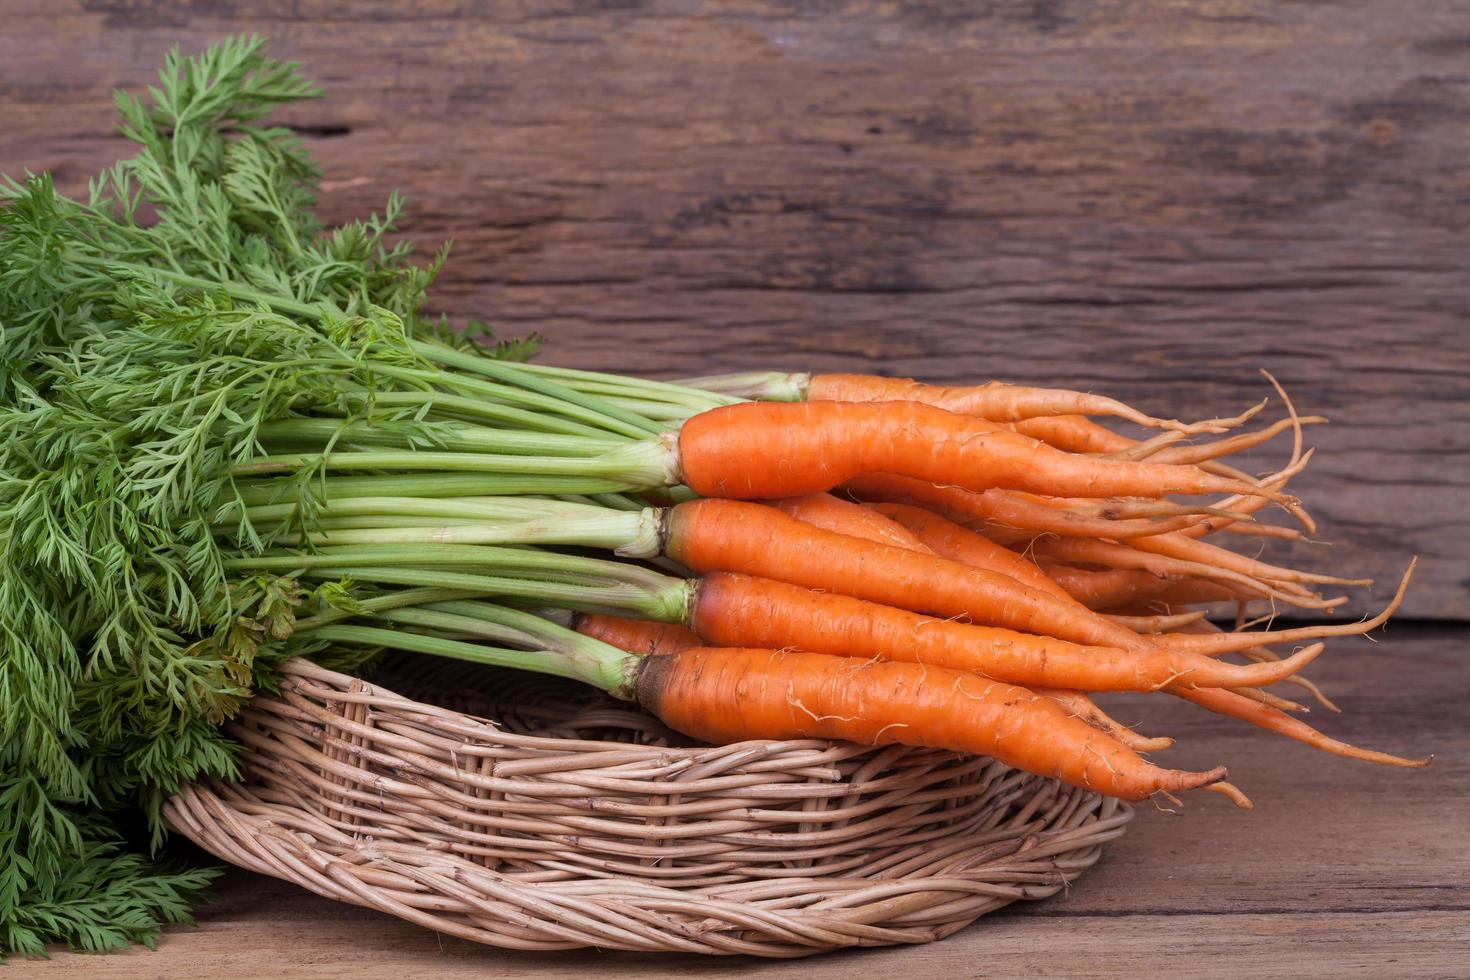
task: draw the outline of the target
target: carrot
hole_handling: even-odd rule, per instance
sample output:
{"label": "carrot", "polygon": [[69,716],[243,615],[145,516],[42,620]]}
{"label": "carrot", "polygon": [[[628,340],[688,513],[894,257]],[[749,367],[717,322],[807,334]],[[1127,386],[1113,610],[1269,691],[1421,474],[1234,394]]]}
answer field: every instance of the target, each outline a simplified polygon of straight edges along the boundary
{"label": "carrot", "polygon": [[848,500],[843,500],[826,493],[814,493],[769,502],[771,506],[800,521],[823,529],[921,553],[931,553],[929,549],[909,530],[880,513]]}
{"label": "carrot", "polygon": [[[1341,713],[1341,709],[1314,683],[1300,673],[1286,679],[1286,682],[1303,688],[1320,704],[1326,709],[1335,713]],[[1251,646],[1239,651],[1241,655],[1255,662],[1265,662],[1281,660],[1280,656],[1265,646]],[[1207,620],[1185,626],[1182,632],[1206,635],[1217,635],[1226,631]]]}
{"label": "carrot", "polygon": [[1206,616],[1206,612],[1201,610],[1169,614],[1133,614],[1110,611],[1105,613],[1108,619],[1141,634],[1152,635],[1162,635],[1202,619]]}
{"label": "carrot", "polygon": [[767,403],[750,402],[710,409],[687,420],[677,434],[677,476],[701,496],[746,499],[769,499],[827,490],[863,473],[891,473],[979,490],[997,487],[1076,497],[1141,496],[1162,497],[1172,493],[1262,495],[1285,501],[1284,495],[1251,483],[1215,476],[1195,467],[1100,459],[1061,452],[996,424],[912,402],[850,403],[845,402]]}
{"label": "carrot", "polygon": [[1069,713],[1095,728],[1108,733],[1129,747],[1139,752],[1161,751],[1173,745],[1174,739],[1166,737],[1147,737],[1120,723],[1107,714],[1083,693],[1071,690],[1040,688],[1031,688],[1034,692],[1055,701]]}
{"label": "carrot", "polygon": [[1326,424],[1328,420],[1320,416],[1308,416],[1296,418],[1283,418],[1255,432],[1243,433],[1221,439],[1195,445],[1166,447],[1148,457],[1152,461],[1179,464],[1198,464],[1251,449],[1261,445],[1297,424],[1304,425]]}
{"label": "carrot", "polygon": [[[891,517],[899,514],[912,513],[915,517],[915,526],[923,527],[926,523],[934,527],[942,527],[949,522],[942,522],[941,518],[929,516],[928,518],[922,517],[927,513],[917,508],[906,508],[895,511],[894,507],[899,507],[902,505],[888,505],[887,510]],[[1386,614],[1391,614],[1392,611],[1397,608],[1397,601],[1401,601],[1407,582],[1407,576],[1413,567],[1412,563],[1408,572],[1406,572],[1405,580],[1401,585],[1396,600],[1379,620],[1386,619]],[[1156,577],[1146,572],[1136,572],[1132,570],[1119,570],[1125,572],[1130,576],[1143,575],[1148,580],[1156,582],[1164,582],[1170,586],[1175,585],[1170,580]],[[1167,686],[1169,692],[1178,696],[1184,697],[1188,688],[1179,684],[1171,684]],[[1080,715],[1086,712],[1090,708],[1094,712],[1101,714],[1100,710],[1088,700],[1082,699],[1087,702],[1085,707],[1079,706],[1073,708],[1074,712]],[[1305,682],[1301,685],[1309,690],[1317,693],[1318,697],[1330,706],[1331,702],[1326,702],[1314,685],[1309,682]],[[1272,655],[1269,655],[1263,658],[1252,658],[1258,663],[1280,661]],[[960,553],[940,547],[936,549],[939,553],[955,556]],[[1207,582],[1201,583],[1192,583],[1188,580],[1176,584],[1185,585],[1195,585],[1202,584],[1207,586],[1211,584]],[[1120,601],[1128,597],[1127,592],[1122,590],[1122,594],[1113,597]],[[937,542],[938,539],[928,537],[922,534],[920,536],[921,540],[925,540],[933,542]],[[1245,689],[1241,689],[1236,695],[1245,699],[1246,695]],[[1255,692],[1259,697],[1270,698],[1263,692]],[[1080,572],[1081,570],[1069,569],[1066,571],[1078,572],[1081,574],[1099,574]],[[1125,585],[1129,585],[1136,584],[1136,578],[1131,582],[1125,581]],[[1294,680],[1298,679],[1295,674],[1286,680]],[[1067,697],[1067,692],[1060,692],[1063,698]],[[1320,645],[1317,650],[1320,652]]]}
{"label": "carrot", "polygon": [[1055,506],[1037,497],[1002,490],[970,491],[958,486],[947,485],[885,473],[860,475],[843,483],[842,489],[865,501],[917,504],[940,514],[950,521],[978,530],[984,528],[989,535],[999,528],[1003,533],[995,536],[1003,543],[1028,539],[1038,532],[1072,536],[1126,538],[1138,535],[1152,535],[1188,527],[1206,520],[1206,516],[1194,512],[1165,521],[1141,520],[1137,521],[1117,520],[1106,515],[1106,506],[1094,513]]}
{"label": "carrot", "polygon": [[873,510],[903,527],[928,549],[944,558],[1007,575],[1029,587],[1051,594],[1070,604],[1075,604],[1075,600],[1034,563],[983,536],[923,508],[901,503],[881,503],[870,505]]}
{"label": "carrot", "polygon": [[1081,415],[1073,414],[1026,419],[1015,422],[1012,427],[1015,431],[1065,451],[1086,454],[1102,454],[1128,451],[1136,445],[1135,441],[1111,430]]}
{"label": "carrot", "polygon": [[1069,602],[1021,584],[1007,576],[934,556],[873,542],[804,524],[768,506],[726,500],[700,499],[679,504],[664,513],[664,552],[696,573],[734,571],[949,618],[960,618],[1088,644],[1135,648],[1145,643],[1135,634]]}
{"label": "carrot", "polygon": [[1199,656],[1162,650],[1134,651],[1074,644],[1052,638],[937,619],[843,595],[816,592],[790,584],[740,575],[713,573],[705,576],[696,588],[689,625],[713,645],[790,649],[891,662],[910,662],[971,672],[1018,685],[1101,691],[1153,691],[1169,685],[1251,686],[1273,683],[1289,676],[1316,657],[1321,645],[1274,664],[1235,665]]}
{"label": "carrot", "polygon": [[986,755],[1011,766],[1111,796],[1138,801],[1160,792],[1182,791],[1221,782],[1227,774],[1223,766],[1203,773],[1159,769],[1113,738],[1072,717],[1054,701],[1021,688],[953,670],[911,663],[884,663],[810,653],[757,649],[697,647],[644,659],[636,684],[637,699],[666,723],[689,736],[724,743],[748,739],[829,738],[871,745],[898,743]]}
{"label": "carrot", "polygon": [[1242,589],[1255,598],[1271,597],[1288,604],[1305,608],[1332,609],[1346,601],[1346,596],[1328,600],[1317,598],[1311,593],[1291,583],[1263,582],[1244,573],[1148,552],[1121,544],[1092,539],[1076,538],[1037,539],[1032,546],[1033,554],[1039,561],[1072,565],[1099,565],[1105,567],[1141,570],[1160,576],[1178,576],[1218,580]]}
{"label": "carrot", "polygon": [[[909,544],[909,550],[927,550],[922,539],[930,535],[942,535],[951,528],[973,538],[970,548],[964,548],[964,541],[946,542],[936,536],[931,539],[949,549],[944,556],[979,567],[1002,573],[1012,572],[1025,584],[1056,594],[1054,585],[1035,573],[1035,566],[1009,551],[919,508],[894,504],[870,506],[875,511],[915,532],[916,536]],[[1093,701],[1080,691],[1032,687],[1037,691],[1057,701],[1071,713],[1095,727],[1112,735],[1124,744],[1140,752],[1159,751],[1173,744],[1173,740],[1165,737],[1145,737],[1111,719]],[[899,542],[885,529],[867,520],[856,519],[852,510],[827,507],[822,516],[828,522],[826,529],[874,540]]]}
{"label": "carrot", "polygon": [[588,613],[577,613],[572,618],[570,627],[578,632],[628,652],[640,655],[653,655],[677,651],[702,644],[701,636],[683,625],[647,620],[640,620],[608,615]]}
{"label": "carrot", "polygon": [[1241,696],[1231,691],[1217,688],[1194,688],[1180,691],[1179,696],[1211,711],[1241,720],[1332,754],[1355,759],[1389,765],[1412,768],[1423,768],[1431,763],[1433,756],[1411,759],[1359,748],[1332,738],[1277,709]]}
{"label": "carrot", "polygon": [[1273,565],[1235,553],[1210,543],[1176,533],[1168,533],[1150,537],[1131,540],[1128,545],[1138,550],[1237,573],[1276,583],[1305,583],[1350,586],[1372,585],[1372,579],[1352,579],[1315,573],[1309,573]]}
{"label": "carrot", "polygon": [[[1134,458],[1134,453],[1139,444],[1126,436],[1114,432],[1082,416],[1072,415],[1024,420],[1011,424],[1013,430],[1064,451],[1123,459]],[[1250,476],[1218,461],[1218,455],[1194,463],[1209,472],[1242,480],[1249,480]]]}
{"label": "carrot", "polygon": [[808,384],[806,396],[808,401],[870,402],[919,402],[958,414],[974,416],[996,422],[1013,422],[1037,417],[1074,414],[1114,416],[1148,427],[1171,429],[1184,433],[1220,431],[1235,420],[1214,420],[1192,424],[1149,416],[1111,398],[1068,390],[1018,386],[994,381],[983,385],[958,387],[929,385],[912,380],[848,374],[813,375]]}
{"label": "carrot", "polygon": [[1260,689],[1245,687],[1235,687],[1233,688],[1222,688],[1239,696],[1283,712],[1306,713],[1310,711],[1309,707],[1298,702],[1275,695]]}
{"label": "carrot", "polygon": [[1185,650],[1211,656],[1242,651],[1263,644],[1287,643],[1364,634],[1385,624],[1403,602],[1409,582],[1417,563],[1416,558],[1410,562],[1389,604],[1375,617],[1356,623],[1318,625],[1284,630],[1251,632],[1224,632],[1207,635],[1169,634],[1160,637],[1160,641],[1172,649]]}
{"label": "carrot", "polygon": [[[595,614],[579,614],[572,619],[573,629],[624,650],[639,654],[670,653],[700,645],[704,642],[693,630],[678,625]],[[1038,693],[1055,701],[1071,714],[1093,727],[1109,734],[1137,752],[1161,751],[1173,745],[1173,739],[1165,737],[1145,737],[1122,725],[1102,711],[1090,698],[1078,691],[1032,688]]]}
{"label": "carrot", "polygon": [[[1133,453],[1143,444],[1078,415],[1039,417],[1018,421],[1013,426],[1014,430],[1065,451],[1100,455]],[[1215,441],[1186,446],[1160,446],[1145,457],[1157,462],[1198,465],[1260,446],[1294,425],[1292,418],[1285,418],[1255,432],[1239,434]],[[1320,416],[1305,416],[1296,420],[1302,425],[1324,425],[1328,420]]]}
{"label": "carrot", "polygon": [[1132,600],[1154,600],[1164,605],[1227,602],[1233,602],[1243,598],[1252,598],[1253,594],[1238,591],[1225,584],[1205,579],[1160,576],[1144,570],[1116,568],[1101,570],[1090,570],[1043,562],[1040,566],[1047,575],[1076,600],[1092,609],[1111,608]]}

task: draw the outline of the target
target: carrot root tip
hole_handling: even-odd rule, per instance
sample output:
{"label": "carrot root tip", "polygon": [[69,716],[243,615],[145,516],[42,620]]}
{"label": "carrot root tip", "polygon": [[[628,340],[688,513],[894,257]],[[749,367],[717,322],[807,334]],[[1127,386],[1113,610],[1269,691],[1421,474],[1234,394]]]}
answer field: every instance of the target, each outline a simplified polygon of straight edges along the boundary
{"label": "carrot root tip", "polygon": [[1204,788],[1209,791],[1219,793],[1225,796],[1238,808],[1244,810],[1254,810],[1254,804],[1239,788],[1226,781],[1219,781]]}

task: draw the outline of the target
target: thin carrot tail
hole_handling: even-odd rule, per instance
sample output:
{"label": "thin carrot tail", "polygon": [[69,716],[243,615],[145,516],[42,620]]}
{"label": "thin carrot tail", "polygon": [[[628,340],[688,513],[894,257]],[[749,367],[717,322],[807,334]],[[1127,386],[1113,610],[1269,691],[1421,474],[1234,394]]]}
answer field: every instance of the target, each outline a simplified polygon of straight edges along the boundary
{"label": "thin carrot tail", "polygon": [[1105,613],[1108,619],[1141,634],[1162,634],[1200,620],[1206,616],[1206,611],[1198,610],[1184,613],[1153,615],[1152,616]]}
{"label": "thin carrot tail", "polygon": [[1239,808],[1245,810],[1254,810],[1254,805],[1246,795],[1230,782],[1221,780],[1204,788],[1224,795]]}
{"label": "thin carrot tail", "polygon": [[1410,562],[1402,576],[1393,597],[1380,613],[1359,623],[1322,625],[1285,630],[1256,632],[1214,632],[1206,634],[1169,634],[1160,639],[1168,647],[1209,655],[1239,652],[1262,644],[1295,642],[1341,636],[1361,635],[1383,626],[1402,605],[1418,560],[1416,555]]}
{"label": "thin carrot tail", "polygon": [[1169,737],[1150,737],[1142,735],[1108,715],[1087,695],[1079,691],[1039,688],[1032,688],[1036,693],[1056,701],[1064,710],[1093,727],[1109,734],[1136,752],[1145,753],[1165,750],[1175,744],[1175,740]]}
{"label": "thin carrot tail", "polygon": [[1197,688],[1175,691],[1179,696],[1213,712],[1235,718],[1326,752],[1343,757],[1381,764],[1407,768],[1424,768],[1432,762],[1434,755],[1412,759],[1360,748],[1333,738],[1278,710],[1240,696],[1228,690],[1212,688]]}

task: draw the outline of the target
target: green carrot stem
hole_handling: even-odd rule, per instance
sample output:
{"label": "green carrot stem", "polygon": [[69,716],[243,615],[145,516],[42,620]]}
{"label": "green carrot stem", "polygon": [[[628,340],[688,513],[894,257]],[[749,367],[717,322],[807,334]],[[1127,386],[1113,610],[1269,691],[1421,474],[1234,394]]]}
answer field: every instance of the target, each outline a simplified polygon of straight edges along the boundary
{"label": "green carrot stem", "polygon": [[532,411],[484,398],[474,398],[433,390],[429,391],[378,391],[367,394],[364,399],[376,407],[427,407],[433,415],[474,422],[488,422],[519,429],[606,438],[609,434],[593,426],[545,412]]}
{"label": "green carrot stem", "polygon": [[422,569],[409,567],[356,565],[345,564],[333,567],[276,566],[300,573],[300,577],[329,580],[344,578],[359,582],[468,591],[504,599],[520,599],[547,606],[590,612],[605,612],[683,624],[690,601],[689,584],[683,580],[661,575],[669,584],[661,589],[625,582],[591,579],[577,580],[531,579],[500,576],[442,568]]}
{"label": "green carrot stem", "polygon": [[591,410],[602,415],[604,428],[635,438],[661,432],[663,427],[635,414],[613,407],[597,397],[575,391],[549,379],[524,370],[518,365],[458,351],[441,344],[417,340],[411,342],[415,352],[432,362],[489,377]]}
{"label": "green carrot stem", "polygon": [[528,611],[479,600],[445,600],[406,608],[396,608],[384,614],[406,622],[417,619],[419,624],[445,630],[457,630],[489,638],[502,637],[504,641],[534,647],[541,647],[576,656],[608,657],[609,645]]}
{"label": "green carrot stem", "polygon": [[414,588],[399,590],[369,599],[356,601],[349,606],[332,607],[308,617],[297,619],[294,624],[294,631],[302,632],[345,619],[387,611],[401,607],[472,598],[486,594],[480,591],[437,588]]}
{"label": "green carrot stem", "polygon": [[499,643],[532,649],[543,647],[529,633],[496,623],[418,606],[392,608],[374,616],[377,620],[427,629],[443,635],[453,635],[460,638]]}
{"label": "green carrot stem", "polygon": [[657,556],[661,549],[660,522],[656,511],[649,509],[638,512],[613,511],[600,508],[587,508],[598,513],[580,517],[551,515],[535,519],[485,521],[463,520],[437,521],[427,518],[406,518],[396,524],[380,521],[374,526],[354,527],[326,522],[304,534],[306,540],[315,545],[366,545],[409,544],[436,545],[500,545],[523,544],[580,546],[606,549],[627,557],[644,558]]}
{"label": "green carrot stem", "polygon": [[590,684],[624,699],[631,699],[637,658],[609,647],[610,654],[595,659],[551,650],[517,650],[430,636],[408,631],[365,626],[332,624],[314,629],[313,635],[330,642],[345,643],[422,653],[487,665],[514,668],[565,677]]}
{"label": "green carrot stem", "polygon": [[704,404],[710,407],[738,402],[739,398],[680,384],[537,363],[525,363],[520,366],[529,372],[557,379],[568,387],[590,393],[605,394],[623,393],[678,404]]}
{"label": "green carrot stem", "polygon": [[671,404],[617,395],[605,395],[605,399],[609,404],[670,427],[714,406],[705,406],[694,408],[683,405]]}
{"label": "green carrot stem", "polygon": [[[498,520],[520,521],[542,518],[562,517],[580,519],[615,516],[626,512],[614,511],[596,504],[537,498],[488,496],[435,498],[400,496],[333,498],[322,503],[319,512],[322,516],[419,517],[435,520],[461,519],[475,521]],[[297,512],[298,503],[292,500],[246,507],[246,516],[253,521],[269,521],[290,518]]]}
{"label": "green carrot stem", "polygon": [[[589,581],[601,583],[625,583],[656,592],[685,583],[632,563],[530,548],[466,544],[388,544],[326,546],[308,553],[294,552],[274,552],[256,555],[243,555],[223,560],[222,566],[227,569],[284,571],[346,565],[383,565],[413,568],[433,568],[441,566],[471,566],[531,578],[559,581]],[[443,587],[470,588],[475,586],[446,585]]]}
{"label": "green carrot stem", "polygon": [[791,402],[804,401],[811,378],[810,373],[752,372],[684,379],[678,384],[733,397],[739,400],[753,400]]}
{"label": "green carrot stem", "polygon": [[[506,496],[518,494],[568,494],[614,492],[637,489],[630,481],[602,477],[535,474],[483,474],[455,473],[427,475],[409,473],[390,475],[332,475],[312,482],[312,486],[333,501],[357,497],[441,497]],[[251,506],[297,500],[302,492],[301,482],[293,477],[242,481],[236,483],[237,495],[222,502],[226,512],[237,505]]]}
{"label": "green carrot stem", "polygon": [[[429,434],[436,449],[460,452],[568,457],[591,457],[616,451],[629,445],[624,441],[609,438],[520,431],[457,423],[442,423]],[[264,423],[257,429],[257,437],[264,446],[282,442],[301,442],[324,445],[337,441],[350,444],[412,448],[424,438],[420,433],[396,429],[391,422],[377,423],[314,417],[286,419]]]}
{"label": "green carrot stem", "polygon": [[656,439],[629,444],[593,457],[558,457],[461,452],[373,451],[352,451],[321,453],[288,453],[255,459],[234,466],[232,472],[236,477],[287,473],[309,468],[331,471],[357,470],[402,471],[598,477],[638,488],[656,488],[679,482],[674,474],[674,456],[670,449]]}
{"label": "green carrot stem", "polygon": [[[374,363],[370,372],[394,379],[426,391],[442,388],[451,388],[461,394],[518,405],[534,412],[555,416],[563,416],[586,424],[601,433],[629,438],[641,438],[661,429],[644,419],[636,430],[630,431],[626,424],[610,422],[600,409],[540,391],[527,389],[454,370],[445,370],[431,365],[412,367]],[[487,358],[451,352],[470,361],[480,361],[490,365],[505,365]],[[572,394],[581,401],[588,401],[590,396]]]}

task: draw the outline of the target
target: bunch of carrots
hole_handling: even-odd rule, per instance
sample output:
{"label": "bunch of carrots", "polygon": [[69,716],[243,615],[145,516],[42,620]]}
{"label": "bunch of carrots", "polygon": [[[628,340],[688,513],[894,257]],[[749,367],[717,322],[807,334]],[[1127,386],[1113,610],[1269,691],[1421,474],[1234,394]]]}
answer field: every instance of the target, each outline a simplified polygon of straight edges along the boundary
{"label": "bunch of carrots", "polygon": [[[237,38],[187,59],[174,52],[147,98],[118,94],[123,132],[138,148],[69,199],[44,175],[0,182],[0,851],[17,855],[0,876],[0,947],[35,951],[56,938],[98,949],[149,937],[160,919],[181,917],[206,877],[155,867],[125,848],[116,812],[138,807],[157,824],[161,800],[188,779],[235,774],[234,750],[220,730],[288,656],[310,656],[361,671],[386,649],[561,674],[641,703],[675,729],[705,741],[821,737],[982,753],[1024,770],[1131,801],[1203,787],[1249,805],[1221,767],[1198,773],[1165,768],[1147,758],[1170,744],[1117,723],[1091,700],[1098,691],[1149,692],[1182,700],[1341,756],[1407,767],[1427,764],[1348,746],[1303,723],[1300,704],[1268,689],[1285,681],[1332,707],[1302,672],[1332,637],[1370,632],[1399,607],[1410,571],[1382,614],[1360,623],[1275,630],[1244,618],[1251,603],[1323,612],[1346,600],[1323,589],[1367,584],[1249,559],[1224,543],[1301,539],[1316,527],[1288,486],[1309,464],[1302,433],[1323,420],[1298,414],[1246,431],[1264,403],[1236,417],[1188,423],[1153,416],[1101,395],[994,383],[956,389],[867,376],[750,374],[671,383],[528,363],[529,342],[482,346],[422,311],[445,252],[425,266],[388,238],[397,209],[326,230],[313,212],[318,172],[294,133],[265,123],[274,107],[318,95],[292,66],[267,58],[261,38]],[[1231,457],[1289,432],[1289,462],[1263,477],[1230,466]],[[1097,419],[1140,425],[1147,438],[1124,437]],[[1286,512],[1293,528],[1257,520],[1267,506]],[[1205,613],[1234,608],[1232,629],[1214,627]]]}
{"label": "bunch of carrots", "polygon": [[[243,508],[218,526],[238,542],[240,520],[306,535],[298,545],[231,557],[230,568],[394,589],[297,622],[296,629],[334,643],[410,650],[569,674],[641,703],[677,730],[706,741],[816,737],[946,748],[992,756],[1016,767],[1130,801],[1202,787],[1249,805],[1221,767],[1198,773],[1163,768],[1144,757],[1171,744],[1118,725],[1090,699],[1096,691],[1159,692],[1342,756],[1411,767],[1428,763],[1359,749],[1330,738],[1293,716],[1304,707],[1264,688],[1289,680],[1331,705],[1299,672],[1323,651],[1322,639],[1372,631],[1400,605],[1412,566],[1385,611],[1364,622],[1283,630],[1217,629],[1204,618],[1211,604],[1262,601],[1320,611],[1341,604],[1311,587],[1362,583],[1265,564],[1207,539],[1238,533],[1297,539],[1314,524],[1285,484],[1304,467],[1303,427],[1323,420],[1296,414],[1253,432],[1186,444],[1186,438],[1235,428],[1257,412],[1192,424],[1151,417],[1103,397],[1001,384],[949,389],[861,376],[711,378],[679,386],[605,374],[477,361],[473,355],[423,348],[431,384],[447,391],[478,373],[525,380],[549,397],[579,396],[577,415],[609,432],[636,418],[663,429],[657,435],[620,440],[546,433],[524,443],[549,456],[513,455],[505,430],[446,419],[430,450],[364,417],[280,421],[258,430],[267,453],[235,467]],[[506,496],[490,491],[511,469],[524,477],[613,479],[618,493]],[[1221,461],[1287,430],[1294,436],[1290,462],[1259,479]],[[297,481],[260,475],[296,468],[325,469],[307,528]],[[1115,435],[1087,416],[1124,418],[1159,432],[1144,442]],[[1265,505],[1281,506],[1303,530],[1255,522]],[[695,410],[707,391],[731,401]]]}

